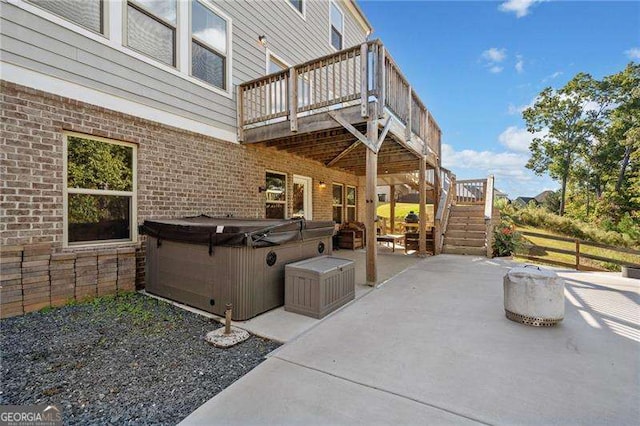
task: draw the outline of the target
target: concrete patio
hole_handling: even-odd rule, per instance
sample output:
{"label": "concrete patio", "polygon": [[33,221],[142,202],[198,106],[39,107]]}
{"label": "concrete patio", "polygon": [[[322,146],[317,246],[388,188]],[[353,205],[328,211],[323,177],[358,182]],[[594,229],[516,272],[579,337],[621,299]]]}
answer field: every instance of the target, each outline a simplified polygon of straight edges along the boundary
{"label": "concrete patio", "polygon": [[534,328],[511,322],[505,318],[502,304],[502,277],[513,262],[451,255],[441,255],[422,260],[283,346],[258,367],[206,403],[184,420],[183,425],[208,424],[453,424],[475,423],[498,424],[637,424],[640,413],[640,318],[638,281],[606,273],[560,272],[566,280],[566,318],[556,328]]}

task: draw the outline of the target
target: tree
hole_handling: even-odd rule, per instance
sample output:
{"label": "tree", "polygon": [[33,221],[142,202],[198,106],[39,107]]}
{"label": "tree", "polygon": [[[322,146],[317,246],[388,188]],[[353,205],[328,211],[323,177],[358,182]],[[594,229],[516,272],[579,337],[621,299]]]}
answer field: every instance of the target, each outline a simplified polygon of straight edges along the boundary
{"label": "tree", "polygon": [[567,182],[577,159],[585,154],[607,106],[609,102],[603,102],[594,108],[592,102],[599,96],[600,90],[599,84],[589,74],[579,73],[561,89],[557,90],[550,87],[543,90],[537,98],[533,106],[523,111],[523,117],[526,123],[528,131],[537,135],[533,140],[530,147],[531,157],[526,166],[537,174],[549,173],[551,177],[561,182],[560,205],[559,214],[564,215],[566,200]]}

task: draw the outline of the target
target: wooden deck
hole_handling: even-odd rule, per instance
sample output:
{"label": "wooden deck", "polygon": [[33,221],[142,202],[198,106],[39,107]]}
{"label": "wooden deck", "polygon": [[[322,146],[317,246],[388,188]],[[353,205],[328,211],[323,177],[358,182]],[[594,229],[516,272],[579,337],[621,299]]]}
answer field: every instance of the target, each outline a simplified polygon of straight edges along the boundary
{"label": "wooden deck", "polygon": [[[260,78],[240,85],[237,92],[239,141],[246,144],[257,144],[283,150],[322,162],[328,167],[336,167],[358,175],[366,175],[365,153],[368,148],[378,154],[378,175],[418,171],[420,158],[426,158],[428,168],[440,168],[441,131],[434,119],[381,43],[376,40],[292,67],[287,70]],[[366,126],[372,121],[379,131],[376,140],[369,143]]]}
{"label": "wooden deck", "polygon": [[[365,176],[365,214],[367,257],[367,281],[373,285],[377,282],[376,251],[376,210],[378,177],[417,172],[417,184],[420,196],[419,256],[426,256],[426,203],[427,187],[431,186],[435,203],[439,203],[441,188],[441,130],[433,117],[380,41],[374,40],[242,84],[237,87],[238,140],[245,144],[256,144],[285,151],[321,162],[327,167],[338,168],[359,176]],[[431,185],[426,184],[429,170],[433,170],[433,181]]]}

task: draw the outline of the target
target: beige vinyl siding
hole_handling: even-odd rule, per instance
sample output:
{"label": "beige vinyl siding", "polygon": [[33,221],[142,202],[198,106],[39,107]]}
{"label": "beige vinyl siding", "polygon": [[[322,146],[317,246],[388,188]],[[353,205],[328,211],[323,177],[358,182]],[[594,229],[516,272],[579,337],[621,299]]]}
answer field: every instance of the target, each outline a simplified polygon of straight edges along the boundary
{"label": "beige vinyl siding", "polygon": [[[66,28],[5,1],[0,3],[1,15],[0,25],[2,36],[0,53],[2,61],[139,103],[225,130],[234,132],[236,123],[235,101],[186,79]],[[306,19],[290,7],[285,0],[272,1],[212,1],[213,5],[232,18],[232,84],[235,85],[264,75],[265,49],[256,42],[259,35],[267,35],[269,49],[289,64],[297,64],[332,52],[329,36],[329,1],[306,1]],[[342,3],[338,1],[345,14],[345,47],[363,42],[366,37],[365,31]]]}

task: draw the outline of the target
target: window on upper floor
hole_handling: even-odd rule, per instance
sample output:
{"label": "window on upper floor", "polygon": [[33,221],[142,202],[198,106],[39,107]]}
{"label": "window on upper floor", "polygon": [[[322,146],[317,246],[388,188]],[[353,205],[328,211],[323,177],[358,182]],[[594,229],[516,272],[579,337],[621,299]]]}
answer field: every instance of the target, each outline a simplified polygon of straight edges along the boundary
{"label": "window on upper floor", "polygon": [[104,17],[103,2],[100,0],[86,0],[82,1],[72,0],[30,0],[30,2],[57,15],[83,27],[100,34],[104,34]]}
{"label": "window on upper floor", "polygon": [[177,14],[177,0],[128,0],[127,5],[126,28],[126,45],[131,48],[170,66],[176,66],[176,36]]}
{"label": "window on upper floor", "polygon": [[330,37],[331,45],[337,50],[342,50],[344,42],[343,38],[344,30],[344,14],[332,0],[330,3]]}
{"label": "window on upper floor", "polygon": [[66,186],[64,184],[65,214],[64,245],[73,245],[135,241],[136,206],[135,202],[136,192],[136,163],[137,147],[133,144],[78,134],[65,134],[65,151]]}
{"label": "window on upper floor", "polygon": [[191,75],[222,89],[226,89],[227,73],[227,54],[228,50],[227,29],[227,21],[199,0],[192,0],[191,29]]}
{"label": "window on upper floor", "polygon": [[285,1],[289,1],[290,5],[301,14],[305,15],[304,14],[304,0],[287,0]]}

